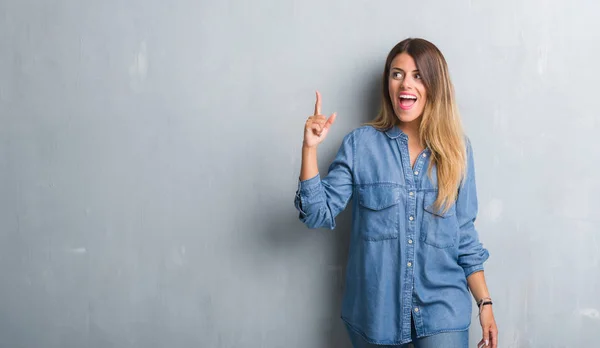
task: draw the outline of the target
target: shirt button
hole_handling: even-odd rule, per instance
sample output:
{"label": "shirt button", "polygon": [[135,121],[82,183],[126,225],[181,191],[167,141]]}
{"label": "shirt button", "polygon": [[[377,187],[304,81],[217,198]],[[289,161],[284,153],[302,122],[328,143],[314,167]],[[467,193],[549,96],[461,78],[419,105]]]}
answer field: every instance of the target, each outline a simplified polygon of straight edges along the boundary
{"label": "shirt button", "polygon": [[414,219],[413,215],[412,217],[411,215],[409,218],[410,221],[413,221]]}
{"label": "shirt button", "polygon": [[409,261],[407,264],[408,267],[411,267],[412,265],[411,261],[410,263]]}
{"label": "shirt button", "polygon": [[417,171],[415,171],[414,174],[417,175],[420,173]]}
{"label": "shirt button", "polygon": [[414,308],[414,310],[415,312],[419,312],[419,308]]}
{"label": "shirt button", "polygon": [[427,154],[425,153],[421,156],[426,157],[427,157]]}
{"label": "shirt button", "polygon": [[414,195],[414,192],[411,191],[410,193],[409,191],[409,195],[412,196]]}
{"label": "shirt button", "polygon": [[408,241],[409,244],[412,244],[413,242],[412,238],[411,240],[410,238]]}

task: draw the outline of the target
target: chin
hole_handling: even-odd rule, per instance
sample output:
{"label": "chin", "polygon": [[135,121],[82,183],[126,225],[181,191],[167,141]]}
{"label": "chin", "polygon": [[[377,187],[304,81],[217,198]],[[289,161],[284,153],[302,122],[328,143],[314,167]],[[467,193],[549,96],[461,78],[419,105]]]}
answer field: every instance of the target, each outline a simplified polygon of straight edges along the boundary
{"label": "chin", "polygon": [[407,112],[403,110],[401,110],[395,112],[398,120],[403,123],[410,123],[419,119],[421,115],[413,112]]}

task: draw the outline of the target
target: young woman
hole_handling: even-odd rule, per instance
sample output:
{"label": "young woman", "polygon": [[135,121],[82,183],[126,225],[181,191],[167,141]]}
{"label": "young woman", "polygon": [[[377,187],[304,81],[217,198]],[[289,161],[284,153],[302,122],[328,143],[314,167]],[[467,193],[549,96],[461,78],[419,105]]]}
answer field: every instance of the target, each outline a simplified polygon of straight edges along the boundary
{"label": "young woman", "polygon": [[350,338],[355,347],[393,346],[405,348],[410,341],[417,348],[467,348],[472,309],[471,293],[479,307],[479,318],[484,336],[478,346],[496,347],[498,334],[482,266],[490,254],[480,243],[474,223],[478,209],[472,147],[462,129],[446,61],[436,46],[424,39],[406,39],[395,46],[389,53],[384,67],[381,112],[372,122],[347,134],[325,178],[319,177],[317,161],[317,147],[325,138],[335,120],[335,113],[328,118],[321,114],[321,97],[318,91],[314,113],[305,124],[300,181],[295,200],[300,220],[310,228],[335,228],[335,218],[353,197],[352,227],[341,316],[347,327]]}

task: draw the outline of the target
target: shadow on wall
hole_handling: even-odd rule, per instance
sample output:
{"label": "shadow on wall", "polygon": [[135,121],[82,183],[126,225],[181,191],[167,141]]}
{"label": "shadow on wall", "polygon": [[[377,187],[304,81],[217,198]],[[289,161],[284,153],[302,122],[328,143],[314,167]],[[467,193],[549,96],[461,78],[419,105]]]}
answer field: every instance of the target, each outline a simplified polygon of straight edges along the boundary
{"label": "shadow on wall", "polygon": [[[287,189],[273,201],[260,203],[262,214],[253,218],[255,225],[252,229],[255,233],[241,235],[241,239],[237,242],[244,267],[256,274],[258,283],[262,277],[268,282],[276,281],[268,270],[274,269],[281,274],[289,272],[290,277],[310,278],[310,275],[295,275],[292,270],[278,268],[294,266],[294,258],[300,262],[315,262],[306,258],[311,257],[329,259],[326,272],[319,270],[318,274],[326,274],[325,278],[316,278],[326,284],[302,284],[302,286],[316,289],[322,293],[318,298],[326,303],[327,309],[319,309],[319,320],[310,328],[310,333],[320,335],[316,338],[312,337],[305,341],[318,342],[316,348],[351,347],[344,324],[340,317],[351,228],[352,199],[346,208],[336,219],[336,229],[332,231],[327,229],[309,230],[300,222],[293,204],[294,195],[297,187],[293,186]],[[373,119],[379,110],[380,105],[381,75],[379,67],[368,73],[369,82],[363,85],[362,98],[355,99],[357,104],[348,106],[353,110],[358,110],[354,129]],[[307,250],[314,239],[314,233],[328,234],[320,240],[326,240],[331,247],[325,255],[312,255]],[[274,313],[271,319],[276,320],[277,316],[282,316],[282,322],[274,325],[286,324],[292,326],[295,321],[294,317],[298,312]],[[337,152],[333,151],[322,156],[319,163],[320,173],[325,173]],[[266,343],[275,346],[281,337],[266,337]],[[285,301],[292,301],[295,293],[284,293]],[[287,307],[283,303],[282,312],[289,309],[302,310],[296,307]],[[284,260],[281,265],[272,265],[275,260]],[[308,329],[302,328],[297,334],[301,335]],[[294,173],[296,181],[299,173]],[[287,341],[295,341],[288,336]],[[339,144],[333,147],[337,150]],[[320,302],[315,301],[315,306]],[[313,310],[306,307],[307,311]]]}

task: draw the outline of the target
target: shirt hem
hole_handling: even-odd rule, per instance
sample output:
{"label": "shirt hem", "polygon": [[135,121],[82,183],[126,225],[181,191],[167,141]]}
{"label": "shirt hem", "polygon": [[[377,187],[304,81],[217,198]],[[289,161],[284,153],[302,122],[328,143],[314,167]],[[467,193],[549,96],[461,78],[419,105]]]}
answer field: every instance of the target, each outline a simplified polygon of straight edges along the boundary
{"label": "shirt hem", "polygon": [[412,340],[404,341],[382,340],[376,340],[369,337],[363,332],[352,324],[345,318],[342,315],[341,318],[345,323],[348,329],[351,330],[362,337],[367,343],[379,345],[401,345],[412,342],[410,341]]}
{"label": "shirt hem", "polygon": [[[379,345],[401,345],[406,344],[412,342],[412,339],[406,340],[395,341],[391,340],[377,340],[370,337],[351,323],[343,316],[340,317],[344,322],[349,330],[351,330],[362,337],[367,343]],[[451,329],[446,329],[429,332],[424,333],[421,337],[417,333],[417,338],[422,338],[438,334],[452,332],[459,332],[468,331],[470,327],[469,323],[465,328]]]}
{"label": "shirt hem", "polygon": [[465,328],[453,329],[445,329],[427,333],[422,336],[418,336],[418,338],[421,338],[431,336],[438,334],[452,332],[459,332],[468,331],[470,327],[470,325]]}

